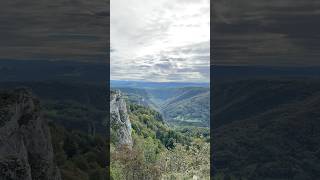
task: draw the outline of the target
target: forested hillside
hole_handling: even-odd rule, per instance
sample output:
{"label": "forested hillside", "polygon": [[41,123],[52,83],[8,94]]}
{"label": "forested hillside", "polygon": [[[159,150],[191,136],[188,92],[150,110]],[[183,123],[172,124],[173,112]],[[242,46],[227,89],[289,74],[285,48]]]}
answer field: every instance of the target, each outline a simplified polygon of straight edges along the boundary
{"label": "forested hillside", "polygon": [[277,78],[270,79],[258,79],[231,81],[223,82],[225,81],[220,81],[215,84],[213,91],[213,110],[214,108],[213,114],[215,118],[214,125],[216,127],[227,124],[231,122],[256,116],[257,115],[263,113],[268,110],[277,108],[287,104],[301,101],[320,91],[320,86],[317,79],[283,79]]}
{"label": "forested hillside", "polygon": [[317,179],[320,175],[320,169],[319,165],[320,161],[319,151],[320,129],[319,116],[320,98],[319,94],[320,84],[317,79],[296,79],[270,79],[231,81],[225,83],[217,84],[214,88],[214,94],[214,129],[212,129],[214,166],[215,179],[260,179],[264,180],[271,179]]}
{"label": "forested hillside", "polygon": [[98,134],[92,135],[88,133],[83,131],[77,130],[77,128],[66,128],[53,122],[50,123],[50,128],[52,136],[52,142],[56,160],[57,163],[61,172],[62,178],[64,180],[103,180],[107,179],[107,173],[106,169],[107,163],[107,156],[108,142],[104,135]]}
{"label": "forested hillside", "polygon": [[165,100],[161,105],[160,111],[164,114],[163,115],[168,122],[175,125],[188,125],[210,127],[210,90],[207,88],[198,88],[192,87],[194,88],[186,88],[178,89],[176,94],[172,97]]}
{"label": "forested hillside", "polygon": [[116,88],[125,94],[127,100],[131,103],[132,103],[144,106],[153,108],[154,109],[158,109],[158,107],[156,103],[152,100],[150,94],[147,89],[136,88],[128,87],[119,87],[121,88]]}
{"label": "forested hillside", "polygon": [[108,115],[105,98],[100,98],[106,96],[105,86],[96,84],[77,83],[50,81],[44,82],[4,82],[0,83],[0,88],[5,89],[12,89],[18,87],[25,87],[32,90],[33,94],[40,100],[41,113],[43,118],[48,121],[51,133],[52,144],[56,162],[60,170],[61,174],[63,180],[105,180],[107,175],[106,166],[107,161],[108,139],[106,136],[107,126],[106,126]]}
{"label": "forested hillside", "polygon": [[165,88],[142,88],[124,87],[116,88],[124,92],[130,102],[141,105],[149,107],[158,111],[161,113],[167,123],[176,126],[189,126],[208,127],[210,124],[210,89],[207,87],[187,87]]}
{"label": "forested hillside", "polygon": [[159,179],[164,178],[168,179],[185,178],[192,178],[194,175],[201,179],[209,179],[209,130],[207,129],[188,128],[174,129],[166,125],[160,113],[147,107],[128,102],[129,115],[132,127],[132,132],[133,144],[132,148],[117,148],[115,145],[115,139],[111,138],[111,174],[113,179]]}
{"label": "forested hillside", "polygon": [[104,134],[106,133],[105,126],[107,115],[107,111],[105,99],[100,97],[105,96],[105,88],[103,85],[99,85],[80,83],[71,83],[52,81],[48,81],[46,82],[6,82],[0,83],[0,88],[9,89],[16,87],[26,87],[33,90],[32,91],[35,95],[40,98],[44,112],[44,116],[49,120],[64,126],[69,129],[74,129],[81,130],[85,132],[93,133],[98,132]]}

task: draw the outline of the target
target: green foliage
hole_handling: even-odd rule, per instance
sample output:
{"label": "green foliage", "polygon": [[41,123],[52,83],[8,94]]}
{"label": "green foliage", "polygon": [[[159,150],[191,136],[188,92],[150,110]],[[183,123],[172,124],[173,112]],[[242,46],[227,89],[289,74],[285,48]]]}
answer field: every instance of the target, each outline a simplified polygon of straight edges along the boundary
{"label": "green foliage", "polygon": [[177,131],[183,134],[184,136],[196,138],[201,138],[205,140],[206,142],[210,143],[210,129],[206,127],[202,127],[186,126],[180,126],[176,128],[176,132]]}
{"label": "green foliage", "polygon": [[137,105],[135,104],[131,104],[129,105],[130,113],[130,117],[132,125],[133,130],[139,135],[145,137],[143,138],[151,137],[151,138],[159,140],[166,148],[174,148],[174,144],[177,143],[188,144],[191,140],[190,138],[177,131],[170,129],[164,122],[160,113],[156,111],[146,107]]}
{"label": "green foliage", "polygon": [[216,82],[214,97],[216,101],[215,105],[216,111],[213,115],[216,123],[212,133],[213,141],[214,171],[216,175],[215,179],[260,179],[264,180],[271,179],[317,179],[320,175],[320,160],[319,156],[320,138],[320,123],[319,119],[320,115],[320,98],[319,93],[320,89],[320,85],[319,81],[307,80],[287,80],[279,79],[275,80],[269,79],[233,81],[218,84]]}
{"label": "green foliage", "polygon": [[132,135],[134,143],[132,149],[120,148],[115,148],[112,144],[111,155],[111,173],[114,179],[119,179],[119,177],[126,179],[153,179],[157,180],[162,178],[167,179],[189,179],[195,176],[202,179],[208,179],[209,175],[209,143],[201,136],[197,137],[196,129],[189,128],[189,134],[181,130],[176,130],[171,128],[165,124],[160,114],[154,110],[146,107],[134,104],[129,104],[130,113],[129,114],[133,130]]}
{"label": "green foliage", "polygon": [[63,127],[57,125],[53,123],[50,123],[50,127],[52,138],[52,142],[56,161],[60,169],[64,180],[101,180],[106,179],[106,173],[107,151],[107,144],[106,139],[99,135],[92,136],[80,131],[70,130],[72,131],[67,130]]}
{"label": "green foliage", "polygon": [[84,105],[78,102],[74,101],[44,101],[44,116],[50,120],[63,126],[70,129],[75,129],[90,133],[96,133],[105,134],[105,126],[103,123],[107,116],[106,110],[100,110],[94,107],[95,106]]}
{"label": "green foliage", "polygon": [[123,171],[124,171],[124,166],[118,161],[114,161],[116,162],[112,162],[112,164],[110,168],[110,175],[112,180],[121,180],[125,179],[125,178],[124,174],[125,175]]}
{"label": "green foliage", "polygon": [[161,111],[166,119],[170,124],[177,125],[189,125],[201,127],[208,127],[210,124],[210,95],[209,88],[195,87],[188,87],[184,88],[180,88],[175,90],[174,96],[171,97],[165,100],[160,106]]}
{"label": "green foliage", "polygon": [[125,88],[119,88],[127,97],[129,102],[135,104],[142,105],[146,107],[150,107],[159,111],[163,114],[167,122],[171,125],[186,125],[202,127],[208,127],[210,124],[210,93],[208,87],[183,87],[168,88],[164,87],[154,88],[138,88],[134,87],[134,88],[127,87]]}

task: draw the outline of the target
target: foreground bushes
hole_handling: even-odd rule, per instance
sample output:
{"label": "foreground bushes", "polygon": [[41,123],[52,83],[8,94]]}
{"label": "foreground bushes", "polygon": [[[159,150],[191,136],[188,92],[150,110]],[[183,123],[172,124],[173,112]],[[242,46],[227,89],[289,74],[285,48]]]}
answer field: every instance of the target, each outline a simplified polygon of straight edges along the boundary
{"label": "foreground bushes", "polygon": [[195,176],[201,179],[209,179],[210,169],[210,160],[209,156],[210,152],[209,145],[207,141],[208,137],[204,137],[202,134],[209,132],[202,129],[200,131],[196,128],[185,128],[177,130],[168,127],[163,121],[159,113],[149,108],[131,104],[129,107],[130,111],[130,118],[133,130],[132,135],[134,143],[132,149],[123,147],[125,148],[116,149],[112,143],[111,146],[111,175],[113,180],[128,179],[137,179],[141,180],[148,179],[189,179]]}

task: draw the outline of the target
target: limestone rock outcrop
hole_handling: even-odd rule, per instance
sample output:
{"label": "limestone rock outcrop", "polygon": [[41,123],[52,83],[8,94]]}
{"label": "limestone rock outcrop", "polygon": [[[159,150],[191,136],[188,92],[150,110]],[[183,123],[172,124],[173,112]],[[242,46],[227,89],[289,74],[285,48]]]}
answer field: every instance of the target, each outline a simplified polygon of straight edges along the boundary
{"label": "limestone rock outcrop", "polygon": [[39,101],[33,97],[29,90],[23,88],[10,91],[4,90],[0,91],[0,180],[61,180],[60,172],[54,161],[54,156],[49,128],[46,121],[42,119]]}
{"label": "limestone rock outcrop", "polygon": [[128,113],[127,106],[127,105],[120,91],[111,91],[110,96],[110,118],[111,132],[116,139],[116,143],[117,147],[126,146],[130,148],[132,147],[132,138],[131,133],[132,129],[131,124]]}

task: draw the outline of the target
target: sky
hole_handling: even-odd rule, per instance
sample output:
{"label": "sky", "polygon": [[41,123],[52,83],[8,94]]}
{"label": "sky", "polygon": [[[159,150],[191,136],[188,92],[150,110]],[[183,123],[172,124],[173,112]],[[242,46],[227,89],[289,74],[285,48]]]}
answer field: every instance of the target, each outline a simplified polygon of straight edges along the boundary
{"label": "sky", "polygon": [[210,0],[159,0],[155,1],[147,0],[111,0],[110,5],[110,41],[111,51],[110,58],[111,80],[132,80],[162,82],[209,82],[210,72]]}
{"label": "sky", "polygon": [[116,79],[135,79],[165,81],[208,81],[209,70],[208,66],[209,42],[209,35],[211,34],[213,54],[211,56],[214,64],[221,65],[295,65],[320,66],[320,44],[320,1],[313,0],[211,0],[212,24],[211,32],[209,32],[209,0],[111,0],[111,14],[108,5],[109,0],[45,0],[37,1],[12,0],[0,2],[0,59],[67,60],[106,63],[109,53],[107,45],[109,41],[109,16],[111,20],[111,63],[112,69],[111,78]]}
{"label": "sky", "polygon": [[320,1],[314,0],[253,0],[215,0],[212,4],[212,24],[213,60],[213,64],[218,65],[255,65],[278,66],[320,66],[320,25],[319,21],[320,17]]}
{"label": "sky", "polygon": [[105,63],[108,55],[107,44],[109,38],[107,33],[108,27],[109,13],[108,0],[43,0],[39,1],[33,0],[27,1],[21,0],[0,1],[0,60],[14,59],[19,60],[46,60],[53,61],[58,60],[79,61],[101,63]]}

